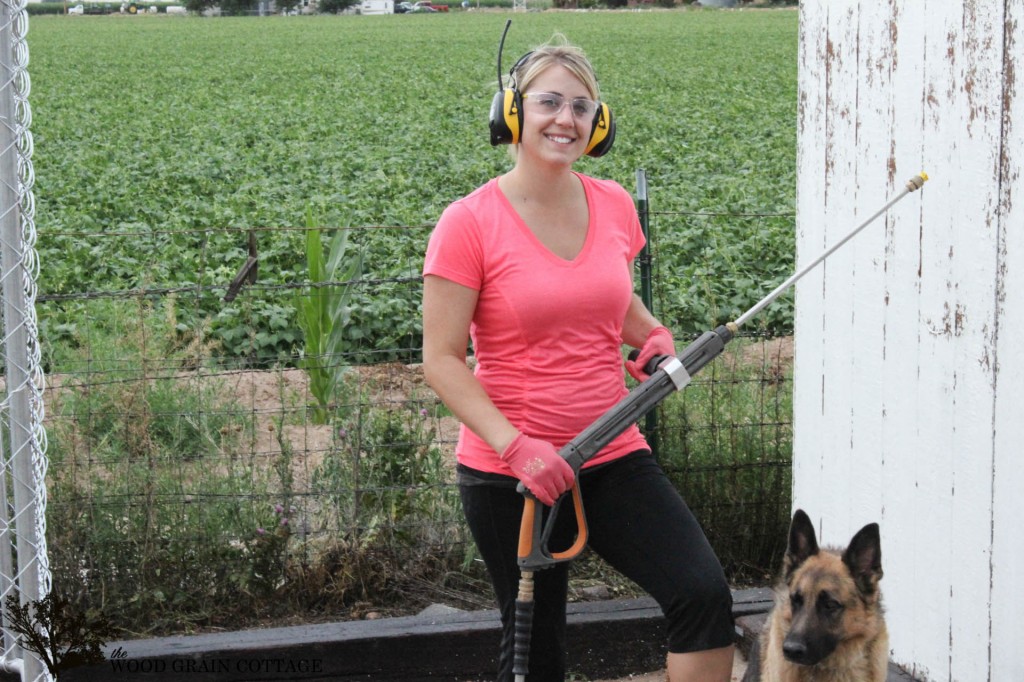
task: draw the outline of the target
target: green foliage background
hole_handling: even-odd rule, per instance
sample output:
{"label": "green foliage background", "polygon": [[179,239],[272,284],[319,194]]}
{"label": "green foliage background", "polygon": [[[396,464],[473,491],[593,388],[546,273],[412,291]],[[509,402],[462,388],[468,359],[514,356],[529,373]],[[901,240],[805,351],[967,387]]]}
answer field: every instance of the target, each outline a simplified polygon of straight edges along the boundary
{"label": "green foliage background", "polygon": [[[659,10],[639,12],[458,12],[434,15],[272,17],[260,19],[147,16],[117,17],[33,17],[29,38],[32,61],[37,213],[42,295],[192,284],[226,284],[245,259],[245,238],[224,228],[299,226],[309,203],[322,207],[324,226],[430,226],[448,203],[510,167],[509,157],[488,144],[486,116],[496,81],[497,44],[506,17],[514,18],[505,48],[504,71],[525,51],[561,32],[588,51],[618,122],[615,150],[603,159],[581,161],[581,171],[615,179],[632,192],[636,168],[647,169],[652,210],[669,214],[654,221],[659,277],[669,294],[659,311],[678,333],[694,332],[746,309],[792,269],[795,176],[797,11],[749,11]],[[363,230],[352,237],[370,253],[363,276],[377,280],[418,276],[427,230]],[[260,283],[303,281],[303,234],[274,231],[260,240]],[[238,303],[206,311],[229,352],[237,336]],[[352,318],[358,322],[380,312],[381,296],[354,295]],[[790,304],[783,301],[763,317],[774,330],[788,327]],[[679,215],[679,213],[784,214],[781,219],[753,220]],[[361,329],[382,347],[397,334],[394,322],[385,329]],[[300,335],[293,330],[272,335],[285,353]],[[416,337],[419,321],[405,318],[397,332]],[[279,325],[280,310],[257,310],[268,326]],[[96,233],[121,234],[95,243],[80,236]]]}

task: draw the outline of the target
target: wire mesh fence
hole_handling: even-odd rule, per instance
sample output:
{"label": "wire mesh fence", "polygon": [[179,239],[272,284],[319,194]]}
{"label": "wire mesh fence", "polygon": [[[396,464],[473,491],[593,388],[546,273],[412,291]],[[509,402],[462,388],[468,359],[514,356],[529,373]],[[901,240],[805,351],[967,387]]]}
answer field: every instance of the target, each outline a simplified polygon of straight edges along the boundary
{"label": "wire mesh fence", "polygon": [[[792,297],[782,296],[746,327],[718,360],[702,371],[680,396],[663,404],[645,426],[663,466],[694,510],[733,583],[763,583],[777,569],[784,549],[791,501],[792,389]],[[641,285],[647,276],[651,281],[647,304],[682,340],[695,339],[706,330],[734,320],[790,274],[789,241],[783,236],[795,234],[793,213],[723,213],[656,211],[640,201],[641,220],[649,224],[650,262],[647,275],[641,263]]]}
{"label": "wire mesh fence", "polygon": [[[68,245],[89,268],[109,271],[105,286],[75,292],[71,273],[38,299],[48,379],[46,424],[49,441],[49,543],[54,582],[134,636],[256,624],[411,613],[437,601],[462,608],[491,607],[490,589],[463,522],[452,470],[458,423],[425,385],[419,363],[420,259],[431,227],[321,229],[309,225],[299,228],[46,234],[42,240],[51,254]],[[717,365],[664,407],[658,424],[661,458],[695,509],[736,581],[758,579],[775,564],[789,511],[789,352],[786,338],[739,338]],[[321,245],[321,269],[311,268],[313,242]],[[576,574],[602,570],[588,559]]]}

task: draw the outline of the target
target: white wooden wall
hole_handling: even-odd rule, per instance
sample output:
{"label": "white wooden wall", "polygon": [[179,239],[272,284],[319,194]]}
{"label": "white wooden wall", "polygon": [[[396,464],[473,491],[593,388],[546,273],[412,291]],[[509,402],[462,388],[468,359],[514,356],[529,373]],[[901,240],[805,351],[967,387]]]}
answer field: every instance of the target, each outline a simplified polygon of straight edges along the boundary
{"label": "white wooden wall", "polygon": [[798,264],[809,262],[895,195],[907,179],[924,169],[932,177],[921,192],[911,194],[796,286],[794,504],[811,514],[823,543],[842,545],[866,522],[881,524],[885,578],[882,582],[894,661],[911,666],[926,680],[1017,682],[1024,679],[1024,174],[1024,0],[805,0],[800,7],[798,197]]}

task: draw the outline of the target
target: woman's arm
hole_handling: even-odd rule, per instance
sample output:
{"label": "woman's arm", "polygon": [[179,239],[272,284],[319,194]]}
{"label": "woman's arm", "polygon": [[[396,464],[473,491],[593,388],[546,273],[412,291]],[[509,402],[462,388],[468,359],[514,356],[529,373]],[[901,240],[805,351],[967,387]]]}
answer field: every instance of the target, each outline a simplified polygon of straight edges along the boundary
{"label": "woman's arm", "polygon": [[518,431],[496,407],[466,364],[466,351],[469,335],[469,329],[478,299],[478,291],[438,276],[428,275],[423,278],[423,364],[426,381],[458,419],[487,443],[499,454],[518,436]]}
{"label": "woman's arm", "polygon": [[633,294],[632,300],[625,317],[622,329],[622,338],[623,342],[635,348],[642,348],[651,331],[663,325],[648,310],[638,295]]}

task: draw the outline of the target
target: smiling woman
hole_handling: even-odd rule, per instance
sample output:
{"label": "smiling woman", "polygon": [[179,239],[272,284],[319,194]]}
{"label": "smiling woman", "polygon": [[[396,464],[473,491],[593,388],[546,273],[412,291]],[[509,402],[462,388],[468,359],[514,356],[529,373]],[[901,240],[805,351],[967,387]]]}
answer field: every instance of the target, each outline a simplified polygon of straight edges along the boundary
{"label": "smiling woman", "polygon": [[[581,50],[560,36],[521,57],[511,69],[508,89],[494,100],[513,104],[497,112],[517,135],[501,140],[515,145],[514,168],[451,204],[441,216],[428,244],[423,272],[423,370],[429,384],[463,425],[456,448],[459,487],[466,519],[492,581],[503,625],[498,679],[561,682],[565,677],[568,562],[553,561],[535,574],[515,552],[521,525],[539,502],[550,506],[566,492],[587,489],[589,547],[657,600],[667,619],[670,682],[725,682],[732,664],[731,598],[723,570],[690,509],[668,481],[635,423],[621,432],[594,456],[571,467],[560,449],[627,395],[621,354],[623,344],[640,349],[636,363],[625,366],[640,382],[649,377],[642,368],[656,355],[675,356],[672,336],[633,292],[632,267],[645,239],[631,198],[617,182],[592,178],[573,169],[583,155],[603,156],[612,144],[592,144],[609,110],[595,100],[600,95],[592,66]],[[532,622],[533,659],[522,641]],[[477,362],[471,371],[465,353],[469,339]],[[525,510],[517,486],[528,492]]]}

